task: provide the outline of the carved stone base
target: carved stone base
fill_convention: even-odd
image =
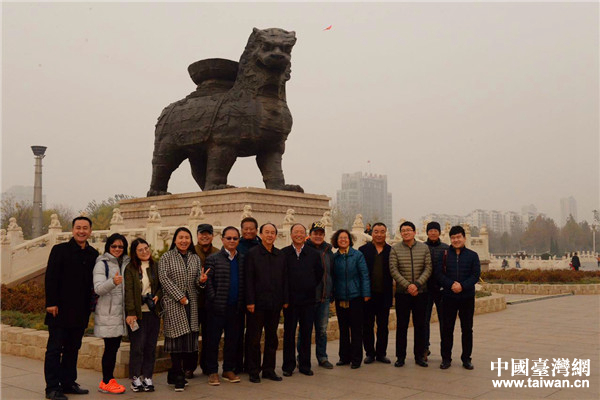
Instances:
[[[180,226],[188,224],[194,201],[198,201],[202,211],[203,215],[193,217],[204,223],[208,223],[218,226],[224,226],[231,225],[239,227],[243,212],[250,211],[252,216],[261,224],[271,222],[281,228],[289,208],[294,210],[293,216],[295,221],[304,224],[308,229],[314,221],[321,220],[325,212],[330,210],[330,200],[329,196],[294,192],[245,187],[201,192],[195,192],[124,200],[120,201],[120,212],[123,218],[125,228],[141,228],[146,226],[150,208],[154,204],[161,218],[162,226]]]

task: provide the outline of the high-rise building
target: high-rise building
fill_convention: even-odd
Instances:
[[[572,196],[566,198],[560,198],[561,220],[561,225],[565,225],[567,223],[569,216],[573,217],[576,222],[577,220],[577,203],[574,197]]]
[[[426,221],[438,221],[443,227],[447,221],[451,225],[457,225],[466,223],[473,227],[480,228],[485,225],[488,229],[497,233],[502,233],[506,232],[511,233],[525,229],[530,221],[534,219],[539,215],[544,215],[537,212],[534,206],[527,206],[527,213],[522,208],[522,213],[511,211],[502,211],[477,209],[473,211],[465,216],[457,215],[438,214],[434,213],[428,214],[422,218],[422,224]]]
[[[364,223],[384,222],[388,227],[388,229],[392,229],[392,194],[388,192],[387,185],[387,176],[360,172],[353,173],[344,173],[342,176],[342,188],[337,191],[336,201],[336,205],[342,213],[353,220],[356,214],[362,214]]]

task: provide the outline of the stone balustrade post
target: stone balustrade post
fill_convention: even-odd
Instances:
[[[162,226],[162,219],[159,213],[156,205],[151,205],[147,221],[146,228],[146,239],[147,241],[153,249],[160,249],[164,246],[162,242],[158,236],[159,230]]]
[[[11,255],[12,249],[10,238],[9,238],[5,229],[0,229],[0,262],[1,276],[3,283],[12,276],[12,259]]]

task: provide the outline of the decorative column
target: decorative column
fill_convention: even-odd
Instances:
[[[42,217],[42,160],[45,156],[44,154],[47,148],[44,146],[30,146],[34,154],[35,162],[34,194],[33,203],[32,230],[32,237],[36,238],[42,235],[42,225],[43,224]]]

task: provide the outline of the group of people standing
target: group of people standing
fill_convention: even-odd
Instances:
[[[128,334],[131,344],[129,373],[132,391],[154,391],[152,377],[161,316],[163,321],[164,347],[173,362],[166,381],[182,392],[199,364],[210,385],[217,386],[221,381],[240,382],[239,373],[248,372],[250,382],[259,383],[263,379],[282,381],[274,370],[278,340],[277,331],[283,309],[283,375],[290,378],[296,370],[305,375],[312,376],[311,340],[314,327],[317,365],[327,369],[334,368],[327,355],[327,331],[330,303],[334,302],[340,333],[338,366],[350,365],[352,369],[375,362],[392,363],[387,354],[389,311],[395,299],[397,319],[395,367],[402,367],[405,362],[408,323],[412,312],[414,329],[414,355],[416,364],[426,368],[429,351],[429,325],[433,304],[437,309],[442,340],[442,369],[450,367],[454,326],[457,312],[461,321],[463,352],[461,358],[464,368],[471,369],[472,330],[475,288],[480,269],[477,254],[465,247],[465,232],[459,225],[450,229],[451,246],[439,241],[440,225],[434,222],[427,226],[428,241],[424,244],[415,240],[415,225],[405,221],[399,229],[403,240],[391,246],[386,242],[387,228],[383,223],[372,224],[372,241],[355,250],[352,235],[346,228],[333,233],[330,244],[325,241],[325,226],[319,221],[308,228],[299,223],[292,225],[290,232],[292,244],[279,250],[274,245],[279,230],[272,222],[260,225],[252,216],[241,220],[241,230],[231,225],[221,231],[222,249],[213,246],[213,226],[206,224],[198,225],[196,246],[191,233],[186,227],[176,229],[170,249],[155,263],[146,240],[136,238],[129,248],[125,237],[117,233],[107,238],[104,255],[100,255],[87,241],[93,224],[86,216],[73,219],[73,238],[67,243],[56,245],[51,251],[46,274],[46,322],[50,330],[45,363],[46,399],[66,400],[65,393],[89,393],[76,383],[77,352],[92,309],[95,316],[94,334],[105,341],[99,392],[120,394],[126,390],[113,377],[117,353],[123,336]],[[222,334],[224,338],[222,373],[219,377],[218,351]],[[260,341],[264,330],[264,349],[261,355]],[[198,343],[200,334],[203,344],[199,355]]]

